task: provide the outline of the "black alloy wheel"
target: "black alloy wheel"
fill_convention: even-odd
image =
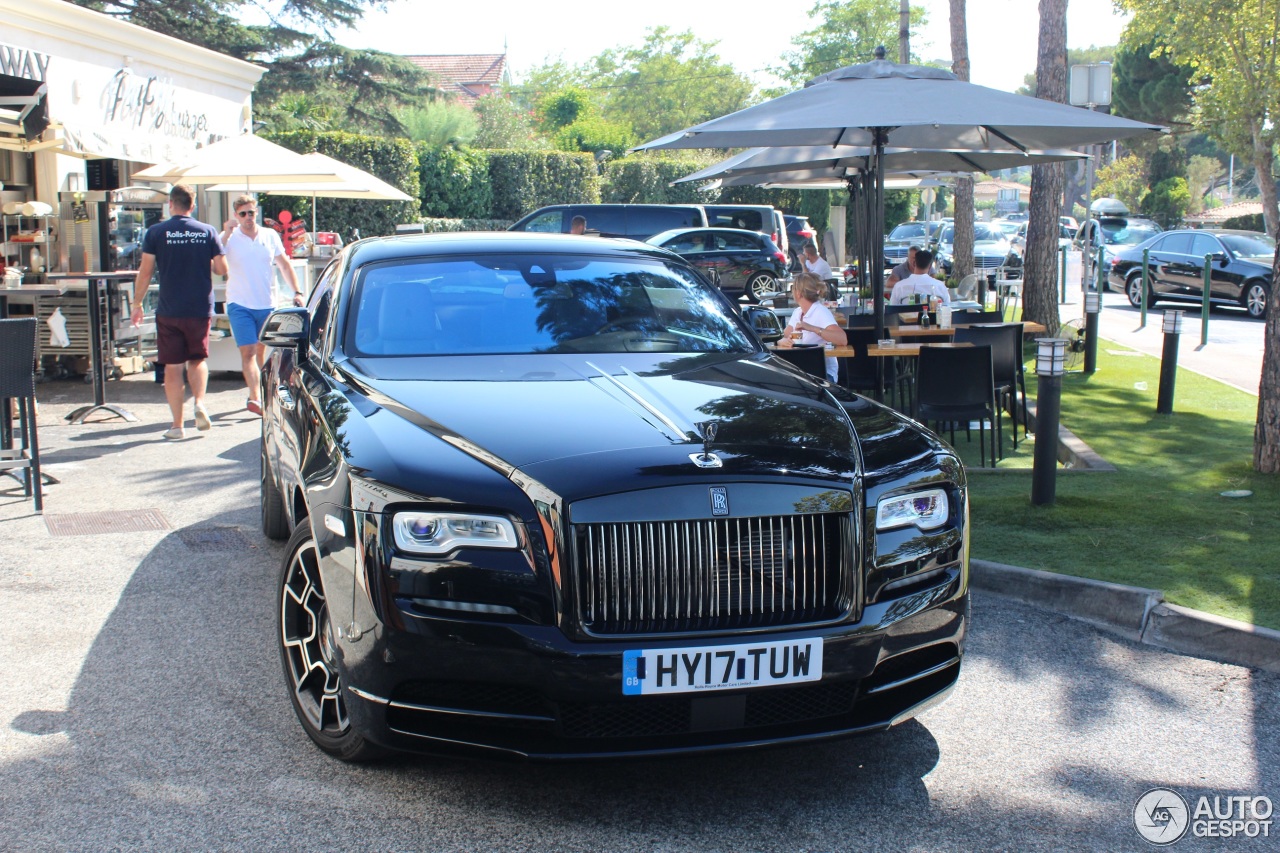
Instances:
[[[339,669],[331,622],[319,569],[319,556],[309,522],[305,520],[298,524],[290,541],[280,575],[278,604],[280,649],[286,685],[295,713],[309,737],[323,751],[344,761],[365,761],[382,757],[387,751],[367,741],[353,728],[347,709],[347,700]]]

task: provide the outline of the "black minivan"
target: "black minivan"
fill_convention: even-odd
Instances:
[[[550,233],[569,233],[572,219],[579,214],[586,219],[586,229],[588,234],[606,237],[620,237],[643,241],[658,233],[679,228],[708,227],[707,214],[701,205],[627,204],[564,204],[544,207],[524,216],[507,230]]]

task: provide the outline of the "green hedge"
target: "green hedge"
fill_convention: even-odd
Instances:
[[[598,203],[601,199],[600,182],[594,157],[588,153],[530,150],[487,150],[489,180],[492,191],[491,218],[514,220],[540,207],[560,203]]]
[[[395,202],[316,198],[315,203],[318,210],[317,222],[320,230],[338,232],[347,240],[357,228],[364,237],[393,234],[397,224],[418,221],[420,189],[418,158],[412,143],[405,139],[390,139],[339,132],[304,131],[264,134],[269,140],[300,153],[316,151],[366,171],[409,194],[415,201]],[[312,198],[276,195],[262,197],[261,205],[265,216],[277,217],[280,210],[287,209],[310,225]]]
[[[1227,229],[1234,229],[1254,231],[1266,233],[1265,222],[1263,214],[1259,213],[1230,218],[1223,221],[1220,227]]]
[[[613,203],[677,204],[686,203],[712,203],[718,199],[718,193],[703,191],[701,182],[671,185],[672,181],[706,167],[721,158],[706,152],[678,151],[680,152],[639,153],[607,162],[602,197],[604,201]]]
[[[417,149],[421,187],[421,212],[424,217],[483,218],[488,217],[492,206],[493,194],[489,176],[489,160],[487,152],[472,149],[434,148],[420,144]]]
[[[427,233],[478,231],[504,231],[512,224],[514,220],[487,219],[481,218],[450,218],[428,217],[421,220]]]

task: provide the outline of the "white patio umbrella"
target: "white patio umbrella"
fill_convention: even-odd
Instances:
[[[316,184],[337,182],[341,179],[334,167],[325,165],[257,136],[244,135],[227,138],[198,149],[180,161],[154,165],[133,174],[134,180],[199,185],[234,184],[237,190],[253,191],[259,186],[287,184]]]
[[[255,184],[252,191],[272,195],[307,196],[312,197],[312,231],[316,232],[316,201],[317,197],[347,199],[358,199],[388,201],[413,201],[412,197],[366,171],[342,162],[319,152],[314,152],[300,156],[304,160],[312,162],[318,170],[331,170],[338,176],[336,180],[310,183],[300,182]],[[210,191],[238,192],[244,190],[238,183],[214,184],[206,189]]]
[[[637,149],[736,148],[763,146],[863,146],[869,149],[868,180],[872,233],[883,237],[883,183],[885,150],[1027,152],[1077,147],[1157,132],[1160,127],[1039,99],[1002,92],[963,81],[940,69],[885,62],[882,47],[873,62],[842,68],[811,80],[804,88],[640,145]],[[883,252],[871,252],[873,282],[883,273]],[[883,318],[882,288],[875,287],[878,329]]]

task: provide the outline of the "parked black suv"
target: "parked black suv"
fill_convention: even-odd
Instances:
[[[517,221],[507,230],[552,233],[569,233],[572,220],[577,214],[585,217],[588,234],[606,237],[621,237],[643,241],[657,233],[678,228],[705,227],[709,224],[705,209],[699,205],[595,204],[564,204],[540,208]]]

